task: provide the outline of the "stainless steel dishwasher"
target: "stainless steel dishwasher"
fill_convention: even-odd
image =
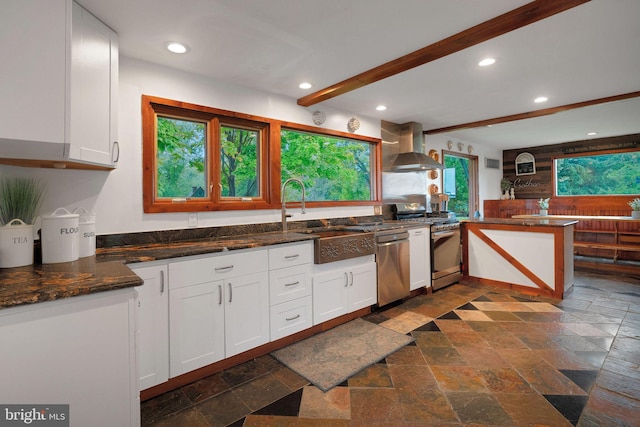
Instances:
[[[390,230],[379,231],[375,232],[376,244],[377,280],[378,305],[382,306],[397,300],[407,297],[410,293],[410,265],[409,261],[410,253],[409,233],[405,230],[397,230]]]

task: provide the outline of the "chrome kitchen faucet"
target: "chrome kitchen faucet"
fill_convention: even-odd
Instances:
[[[303,183],[300,179],[294,178],[290,178],[285,181],[282,186],[281,193],[281,197],[282,209],[281,213],[282,227],[282,231],[285,232],[287,231],[287,223],[286,219],[292,216],[286,213],[286,198],[285,192],[287,185],[291,182],[297,182],[300,186],[302,190],[301,211],[302,214],[305,214],[305,188]]]

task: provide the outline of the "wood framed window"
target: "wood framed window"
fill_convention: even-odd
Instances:
[[[189,212],[213,210],[231,210],[264,208],[269,207],[269,195],[267,174],[269,134],[269,123],[247,115],[148,96],[142,97],[143,145],[143,203],[145,213],[162,212]]]
[[[143,157],[143,204],[145,213],[214,211],[221,210],[280,209],[282,182],[291,177],[301,178],[307,188],[307,201],[314,207],[381,205],[381,139],[361,136],[171,100],[142,95]],[[289,199],[300,200],[296,195],[289,194]]]

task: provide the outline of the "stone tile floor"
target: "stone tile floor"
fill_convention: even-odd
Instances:
[[[577,273],[574,289],[562,300],[526,296],[494,287],[454,285],[431,294],[418,296],[399,305],[374,312],[364,319],[415,337],[414,342],[350,378],[342,384],[324,393],[268,355],[261,357],[142,403],[142,426],[167,426],[444,426],[493,425],[516,426],[640,426],[640,284],[637,279]]]

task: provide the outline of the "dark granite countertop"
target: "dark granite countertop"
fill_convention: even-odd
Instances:
[[[558,219],[539,219],[543,217],[539,217],[537,218],[485,218],[468,220],[464,220],[463,223],[492,224],[504,225],[527,226],[561,227],[564,227],[577,224],[578,220]]]
[[[73,262],[50,264],[35,264],[28,266],[4,269],[0,269],[0,309],[15,306],[55,300],[141,285],[143,281],[122,262],[100,262],[94,257],[86,257]]]
[[[99,261],[116,260],[123,261],[127,263],[145,262],[180,257],[260,247],[315,239],[313,234],[298,233],[293,232],[268,232],[245,235],[221,237],[184,241],[130,245],[97,249],[97,257]]]
[[[23,267],[0,269],[0,309],[15,306],[54,300],[117,289],[142,285],[143,281],[124,264],[159,260],[187,256],[266,246],[315,239],[314,235],[291,232],[266,232],[253,234],[183,241],[119,246],[97,249],[95,256],[80,259],[73,262],[50,264],[35,264]]]

